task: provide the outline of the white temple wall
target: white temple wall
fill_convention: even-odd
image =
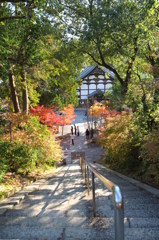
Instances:
[[[101,78],[99,81],[98,79],[98,84],[102,84],[103,82],[103,80]]]
[[[88,85],[84,84],[81,85],[81,90],[85,90],[88,89]]]
[[[112,84],[111,83],[107,83],[106,86],[107,91],[108,89],[112,89]]]
[[[84,100],[88,98],[88,96],[81,96],[81,100]]]
[[[98,84],[97,87],[97,89],[104,90],[104,84]]]
[[[104,79],[104,76],[103,75],[99,75],[98,78],[100,79]]]
[[[93,75],[89,76],[89,79],[94,79],[95,77],[96,76]]]
[[[95,82],[95,80],[91,80],[90,83],[90,84],[94,84]]]
[[[96,85],[94,84],[90,84],[89,87],[89,89],[93,89],[96,90]]]
[[[89,93],[90,94],[96,90],[91,90],[90,88]]]
[[[88,88],[87,90],[83,90],[81,91],[81,95],[88,95]]]
[[[89,87],[89,93],[88,90],[88,85],[86,84],[82,84],[81,87],[81,96],[90,94],[97,89],[100,89],[100,90],[104,91],[104,84],[99,82],[97,85],[97,87],[96,89],[96,84],[90,84]],[[107,83],[105,87],[105,90],[111,89],[112,88],[112,84],[111,83]],[[92,83],[94,82],[92,81],[91,81]],[[86,98],[87,97],[83,98],[86,99]]]

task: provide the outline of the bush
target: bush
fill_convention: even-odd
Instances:
[[[140,163],[138,159],[140,146],[140,133],[137,128],[133,124],[133,114],[128,112],[123,111],[120,115],[115,115],[117,116],[107,118],[104,128],[101,135],[100,142],[105,149],[106,147],[105,161],[111,165],[114,168],[120,169],[121,168],[129,171],[133,171],[137,168]]]
[[[140,156],[142,160],[142,164],[144,171],[145,169],[144,173],[147,178],[149,181],[157,183],[159,186],[159,178],[158,174],[159,170],[159,128],[155,128],[146,136],[145,137],[144,142],[142,145],[140,153],[142,154]]]
[[[29,119],[21,124],[22,128],[15,127],[13,131],[13,141],[8,141],[10,140],[9,133],[7,133],[1,137],[0,142],[0,160],[1,158],[0,167],[0,181],[2,181],[4,176],[7,171],[14,172],[22,174],[27,174],[34,170],[36,166],[37,167],[44,166],[42,167],[52,166],[56,164],[56,162],[60,161],[62,157],[61,149],[59,143],[55,139],[53,135],[49,132],[46,126],[40,124],[36,117],[29,117]]]
[[[37,165],[47,164],[49,165],[53,165],[55,164],[61,160],[62,156],[61,148],[59,144],[55,139],[54,135],[50,133],[47,127],[47,126],[40,124],[37,118],[35,117],[30,117],[29,121],[25,127],[26,132],[27,130],[28,136],[29,144],[35,147],[37,151],[38,158]]]
[[[2,171],[8,171],[13,172],[17,172],[21,169],[23,169],[23,173],[27,173],[34,169],[36,164],[37,158],[37,154],[35,150],[36,149],[29,148],[31,147],[27,145],[22,142],[14,142],[0,141],[0,154],[3,165],[2,167]]]

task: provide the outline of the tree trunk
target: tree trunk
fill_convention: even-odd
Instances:
[[[129,81],[125,80],[123,83],[122,85],[121,83],[121,103],[124,104],[125,98],[128,91],[128,87]]]
[[[23,108],[23,112],[28,115],[29,109],[28,93],[28,91],[26,79],[26,74],[24,70],[21,74],[22,80],[22,94]]]
[[[14,112],[16,113],[20,112],[19,100],[18,99],[17,93],[15,87],[15,83],[13,74],[10,72],[9,73],[9,84],[10,86],[12,99],[14,107]]]
[[[10,138],[10,142],[12,142],[12,122],[10,120],[9,126]]]

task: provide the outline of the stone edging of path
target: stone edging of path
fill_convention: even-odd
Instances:
[[[50,173],[49,175],[43,178],[39,179],[38,180],[33,182],[28,185],[23,187],[18,191],[12,194],[12,195],[5,199],[1,201],[0,202],[0,216],[6,212],[7,210],[11,209],[18,204],[28,196],[28,194],[35,190],[38,190],[41,183],[41,181],[50,177]],[[58,168],[57,171],[56,171],[51,174],[52,176],[53,177],[55,173],[56,172],[60,170],[60,168]]]
[[[126,176],[111,169],[107,168],[106,168],[107,170],[107,171],[116,175],[125,180],[126,180],[140,188],[146,190],[148,192],[149,192],[154,195],[158,198],[159,198],[159,189],[157,189],[146,184],[139,181]],[[103,168],[105,168],[105,167],[101,166],[103,165],[97,164],[95,165],[98,165]]]
[[[30,185],[23,187],[20,191],[16,192],[10,197],[0,202],[0,215],[4,214],[8,209],[11,209],[18,204],[23,200],[24,200],[27,195],[34,190],[38,190],[39,189],[39,185],[34,185],[35,183],[38,184],[38,181],[36,181],[31,185]]]

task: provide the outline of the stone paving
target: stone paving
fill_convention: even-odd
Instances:
[[[27,187],[22,191],[10,199],[6,204],[1,205],[1,209],[5,208],[6,210],[0,215],[0,239],[36,239],[40,240],[52,239],[56,239],[60,240],[64,239],[69,240],[73,239],[77,240],[82,239],[105,239],[106,235],[108,239],[114,239],[113,222],[112,216],[110,219],[106,219],[107,225],[107,233],[105,230],[104,225],[97,227],[97,220],[94,222],[90,197],[87,193],[81,175],[80,168],[78,163],[72,163],[70,156],[72,151],[80,149],[79,143],[85,139],[85,136],[75,137],[75,142],[76,146],[70,146],[67,152],[67,165],[62,167],[61,167],[46,179],[42,179]],[[18,198],[19,195],[23,196],[20,202],[16,204],[14,201],[14,206],[8,208],[14,198]]]
[[[93,213],[91,195],[88,195],[81,174],[79,164],[79,159],[71,159],[71,153],[75,156],[77,152],[85,152],[86,159],[92,162],[100,160],[104,152],[99,147],[86,141],[85,136],[86,123],[79,122],[75,119],[76,124],[80,126],[80,136],[75,136],[75,145],[71,145],[69,137],[63,146],[63,150],[65,154],[67,165],[60,167],[53,173],[49,175],[46,179],[42,179],[25,188],[21,191],[5,201],[0,207],[0,239],[11,239],[58,240],[110,240],[114,240],[114,212],[111,192],[100,183],[97,179],[95,180],[96,188],[96,199],[97,217],[93,218]],[[124,220],[125,230],[125,240],[159,240],[159,191],[139,182],[123,176],[115,172],[105,168],[96,163],[96,168],[106,177],[120,186],[124,199],[125,216]],[[65,133],[70,132],[70,125],[65,129]],[[80,119],[82,119],[83,111]]]
[[[147,185],[133,179],[126,177],[121,174],[117,173],[102,166],[96,163],[97,170],[101,173],[107,178],[117,184],[120,188],[122,192],[124,200],[124,209],[125,235],[125,239],[130,240],[159,240],[159,190],[151,187]],[[114,212],[113,205],[112,196],[111,192],[107,189],[96,178],[96,198],[97,218],[94,218],[93,222],[93,226],[97,228],[103,228],[107,229],[108,225],[108,221],[113,227],[113,220]],[[91,144],[87,144],[87,141],[85,140],[84,131],[82,136],[79,140],[77,136],[74,144],[78,146],[71,146],[71,151],[85,151],[85,156],[88,161],[93,162],[98,162],[103,154],[103,152],[98,146]],[[92,145],[95,147],[90,147]]]

